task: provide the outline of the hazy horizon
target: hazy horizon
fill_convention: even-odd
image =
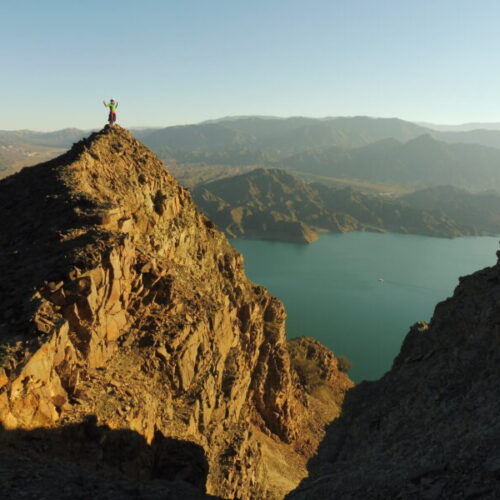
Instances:
[[[435,127],[442,127],[460,130],[474,130],[474,127],[484,127],[485,130],[500,130],[500,122],[469,122],[447,123],[437,123],[426,121],[411,120],[395,116],[370,116],[365,114],[353,115],[325,116],[318,116],[296,115],[283,116],[263,115],[256,114],[254,115],[231,115],[209,118],[195,122],[178,123],[158,125],[151,125],[147,124],[143,125],[125,124],[118,120],[117,124],[128,129],[154,129],[181,126],[197,125],[207,123],[228,120],[251,118],[274,119],[280,119],[284,120],[294,118],[301,118],[323,120],[333,120],[339,118],[358,118],[360,117],[372,119],[396,119],[422,126],[430,128]],[[95,126],[82,128],[69,124],[58,128],[46,129],[38,129],[33,127],[13,128],[0,128],[1,132],[18,132],[27,131],[39,133],[49,133],[67,129],[76,129],[90,132],[101,129],[106,123],[106,115],[100,124]]]

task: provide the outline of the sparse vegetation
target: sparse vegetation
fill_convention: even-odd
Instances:
[[[308,359],[296,359],[298,358],[292,360],[292,367],[298,375],[301,382],[308,391],[310,393],[312,393],[314,388],[322,385],[323,383],[317,364],[314,360]]]
[[[337,358],[338,366],[339,370],[345,373],[347,373],[352,367],[352,363],[344,356],[338,356]]]

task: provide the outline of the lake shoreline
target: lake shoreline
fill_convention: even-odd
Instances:
[[[387,371],[398,352],[402,341],[412,325],[418,321],[428,321],[437,303],[451,296],[460,276],[471,273],[495,263],[498,238],[485,236],[465,236],[453,239],[391,233],[352,232],[344,234],[323,233],[315,245],[257,240],[230,239],[233,246],[244,255],[246,272],[250,279],[268,288],[270,292],[284,302],[287,313],[287,337],[291,338],[305,335],[313,337],[328,347],[337,355],[346,356],[354,365],[349,375],[357,382],[377,379]]]

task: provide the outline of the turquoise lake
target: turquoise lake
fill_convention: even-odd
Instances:
[[[323,234],[318,242],[308,245],[252,240],[231,240],[232,245],[244,256],[247,275],[252,280],[267,287],[270,292],[284,302],[287,312],[287,334],[289,338],[304,335],[314,337],[328,347],[337,355],[345,355],[354,364],[349,375],[357,382],[377,379],[389,369],[410,326],[420,320],[429,321],[436,304],[450,296],[458,283],[458,277],[495,264],[499,237],[473,237],[446,239],[407,235],[352,232],[342,235]]]

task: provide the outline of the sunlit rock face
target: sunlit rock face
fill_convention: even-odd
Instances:
[[[282,303],[245,277],[242,258],[194,205],[188,192],[175,181],[155,155],[118,125],[78,142],[69,152],[52,161],[29,168],[0,182],[0,212],[3,228],[0,234],[0,422],[7,432],[28,431],[36,428],[63,429],[95,418],[96,453],[102,455],[109,431],[128,430],[137,433],[156,454],[166,447],[161,439],[172,439],[198,446],[195,463],[207,462],[206,480],[200,489],[223,498],[281,498],[306,475],[305,464],[314,453],[323,434],[323,425],[337,417],[345,392],[353,385],[330,352],[313,340],[303,339],[290,348],[285,336],[285,313]],[[45,454],[80,461],[78,447],[65,448],[63,431],[47,441]],[[184,458],[176,462],[160,477],[199,485]],[[138,464],[127,467],[115,460],[112,470],[136,470]],[[301,370],[307,360],[308,378]]]

